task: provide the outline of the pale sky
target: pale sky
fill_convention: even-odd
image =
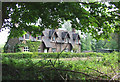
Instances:
[[[4,27],[3,30],[3,31],[0,32],[0,46],[1,44],[5,44],[5,43],[7,40],[7,38],[9,34],[8,33],[9,29],[6,29],[6,31]]]

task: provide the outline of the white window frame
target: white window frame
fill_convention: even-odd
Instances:
[[[58,50],[56,48],[52,48],[52,52],[56,52]]]
[[[31,41],[36,41],[36,38],[31,36]]]
[[[68,48],[67,48],[63,51],[68,52],[69,52]]]
[[[38,41],[40,41],[42,40],[42,36],[38,36],[37,38]],[[41,38],[40,40],[38,38]]]
[[[27,45],[25,48],[24,46],[24,52],[29,52],[29,49]]]
[[[51,41],[54,42],[56,41],[56,38],[54,34],[51,38]]]
[[[73,53],[73,50],[71,50],[71,53]]]
[[[44,53],[47,53],[47,49],[44,49]]]
[[[24,36],[20,37],[19,36],[19,40],[24,40]]]
[[[38,52],[41,52],[41,48],[38,48]]]
[[[24,36],[25,40],[29,40],[30,39],[30,35],[29,34],[25,34]],[[26,39],[25,35],[29,35],[29,39]]]

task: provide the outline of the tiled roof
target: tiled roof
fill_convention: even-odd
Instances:
[[[46,47],[52,47],[52,44],[50,43],[50,39],[46,38],[48,37],[43,36],[42,39]]]
[[[50,30],[49,31],[49,37],[50,39],[55,31],[54,29]]]
[[[67,35],[69,39],[69,44],[70,42],[73,48],[75,44],[75,41],[74,40],[78,37],[80,40],[80,37],[78,33],[69,32],[62,30],[55,29],[57,30],[44,29],[46,30],[44,31],[43,32],[43,36],[44,34],[43,39],[44,44],[45,42],[46,47],[53,47],[53,46],[50,41],[52,40],[50,39],[54,33],[55,34],[57,35],[56,42],[59,43],[65,43],[61,40],[64,39],[66,38]]]

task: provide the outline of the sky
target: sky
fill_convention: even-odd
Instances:
[[[3,28],[2,30],[4,30],[0,32],[0,45],[6,44],[5,43],[7,40],[7,38],[9,34],[8,31],[10,30],[8,29]]]

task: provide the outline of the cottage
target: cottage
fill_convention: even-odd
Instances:
[[[54,29],[56,30],[50,29],[45,29],[42,33],[42,35],[37,36],[39,37],[34,37],[32,36],[28,33],[26,34],[22,37],[10,39],[8,40],[5,46],[6,47],[5,51],[6,49],[6,52],[10,52],[11,49],[13,53],[14,51],[15,53],[15,45],[18,44],[22,43],[26,44],[26,41],[31,40],[33,42],[41,42],[41,43],[38,48],[38,52],[59,52],[63,50],[66,52],[73,52],[73,49],[76,48],[78,49],[77,52],[81,52],[81,47],[80,38],[79,34],[74,32],[70,32],[62,30]],[[21,52],[29,52],[29,47],[27,46],[22,46],[18,47],[21,48]]]

